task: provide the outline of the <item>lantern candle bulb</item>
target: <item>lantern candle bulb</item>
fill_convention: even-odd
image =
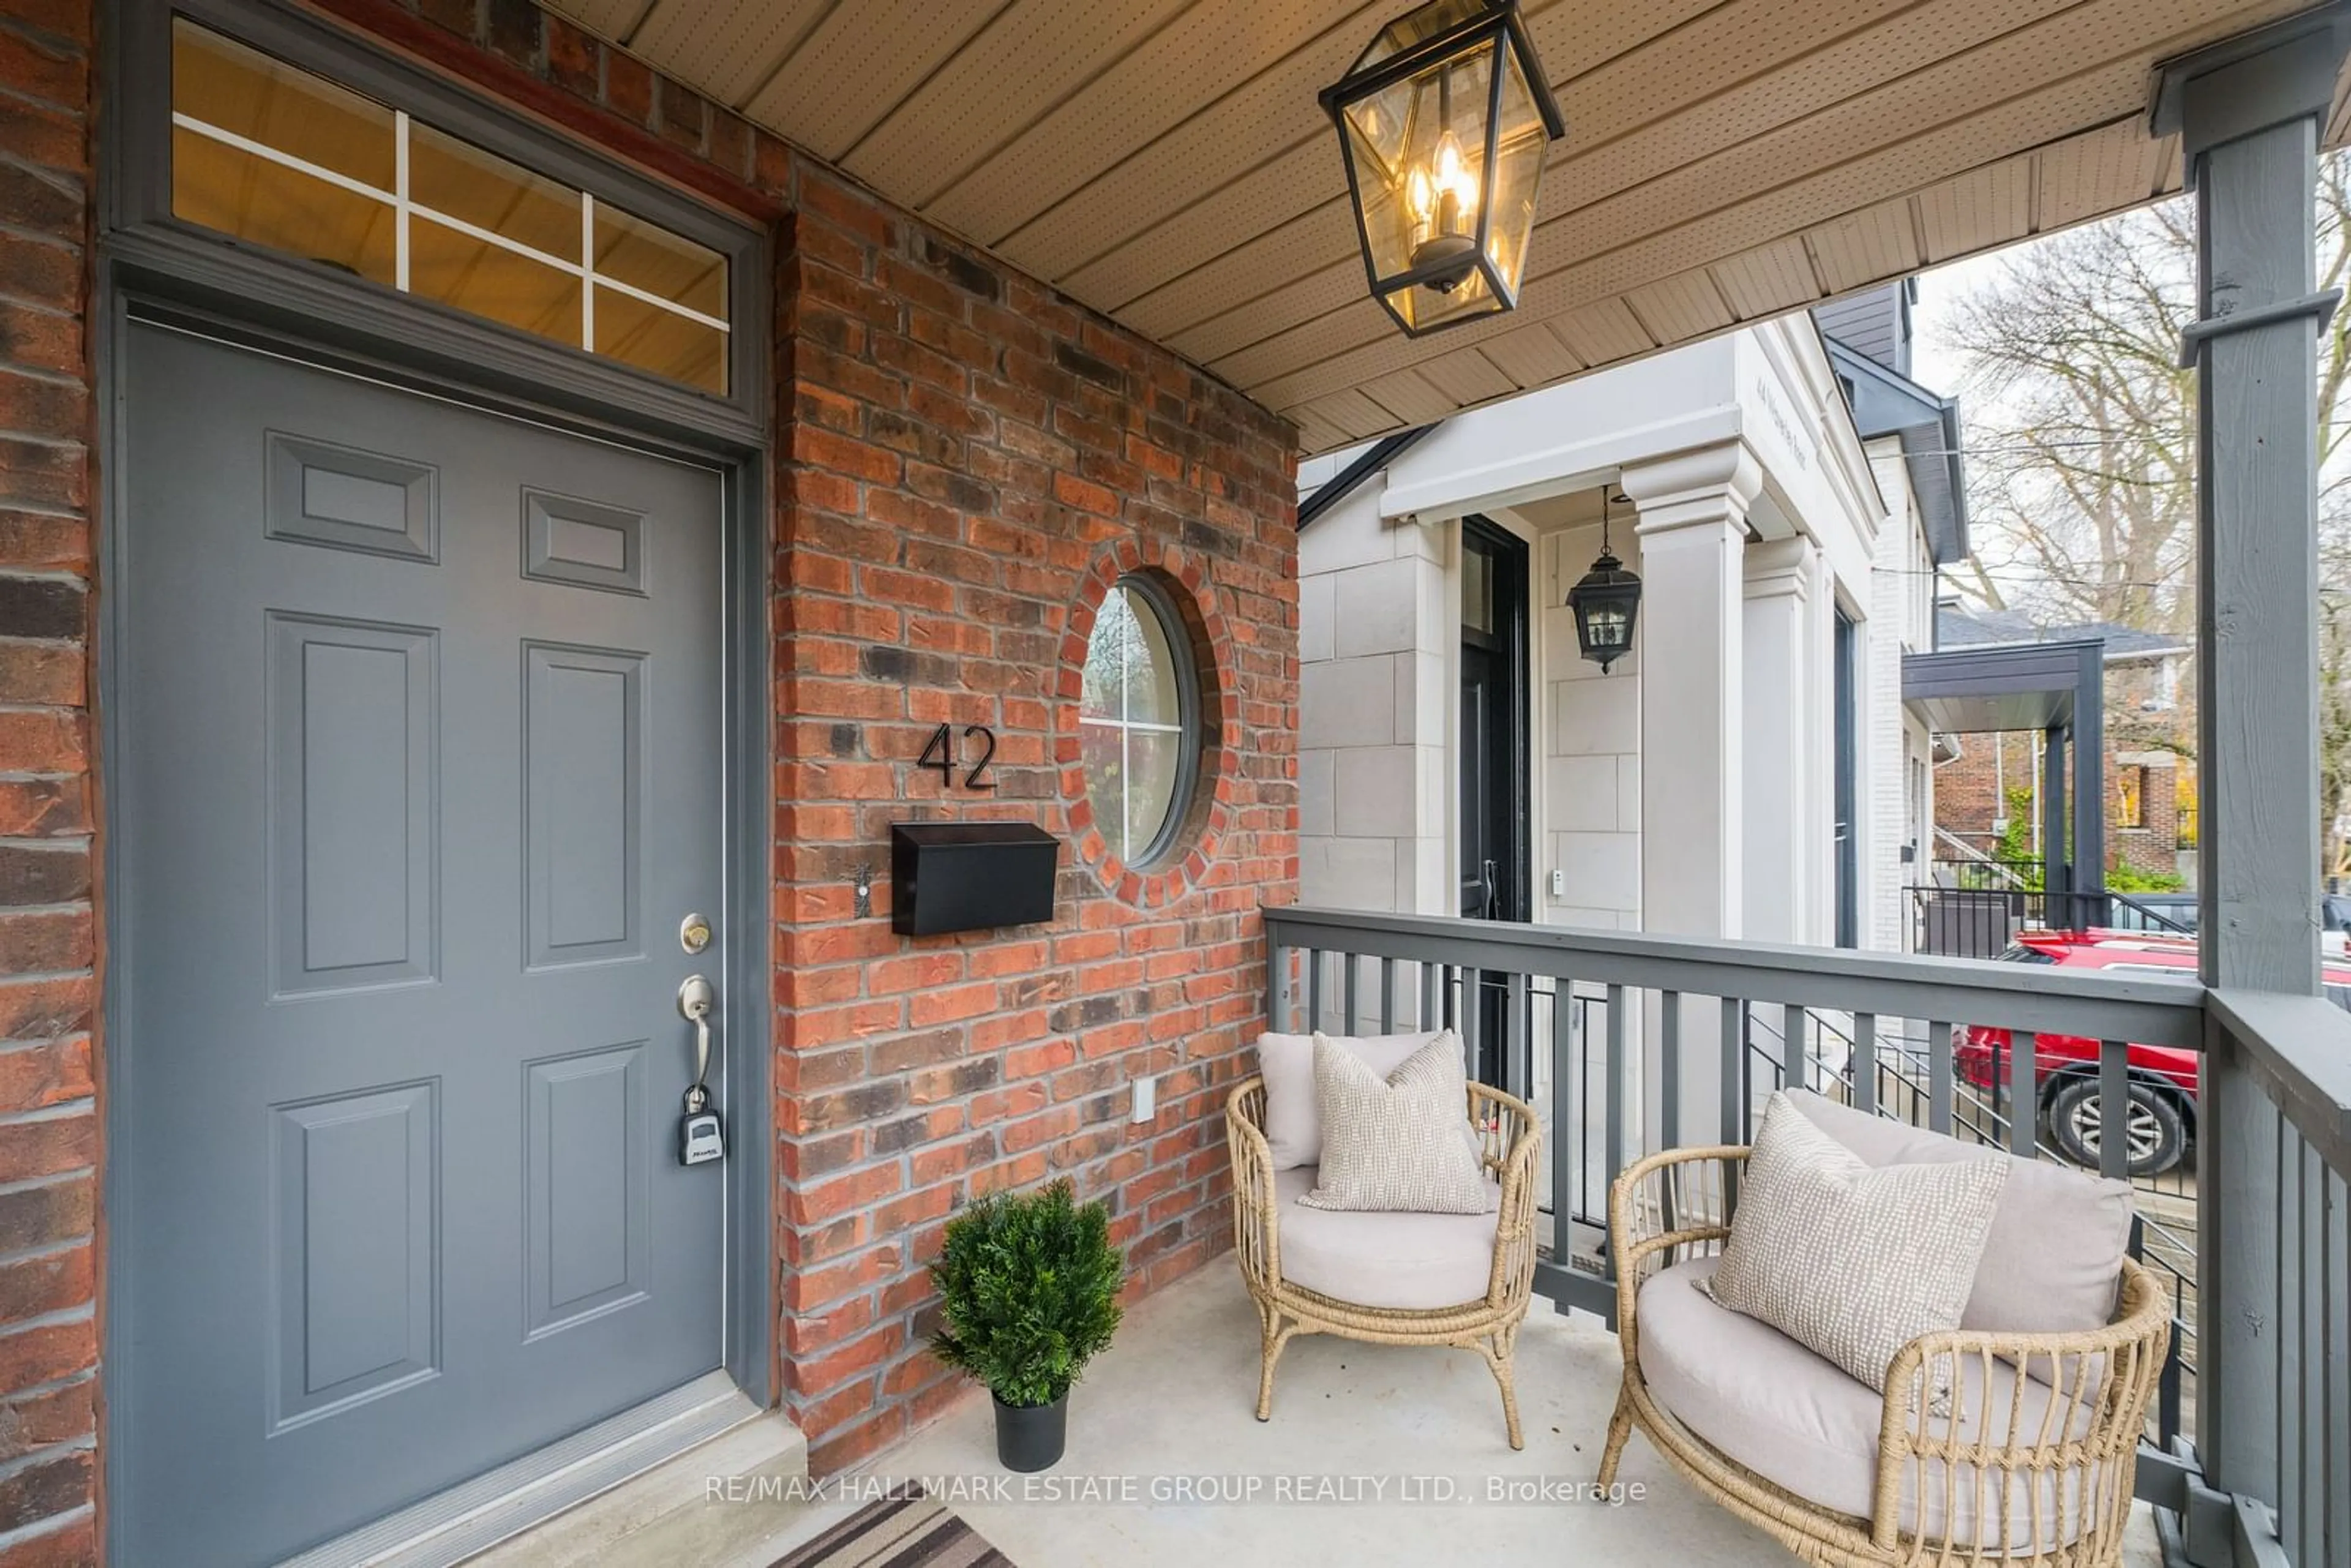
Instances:
[[[1437,263],[1444,270],[1426,280],[1428,287],[1448,294],[1466,280],[1475,267],[1477,247],[1474,233],[1479,182],[1469,172],[1454,133],[1448,129],[1439,138],[1427,169],[1416,167],[1408,176],[1406,195],[1424,236],[1415,249],[1411,263],[1416,269]]]

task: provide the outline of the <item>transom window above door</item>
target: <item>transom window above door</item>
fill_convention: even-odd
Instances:
[[[173,216],[256,246],[299,257],[722,396],[729,392],[729,260],[725,255],[313,74],[179,16],[172,21],[171,207]]]

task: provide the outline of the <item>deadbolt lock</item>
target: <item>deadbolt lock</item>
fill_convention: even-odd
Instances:
[[[688,955],[698,955],[707,948],[712,938],[712,927],[706,916],[697,913],[688,915],[681,924],[679,938],[683,950]]]

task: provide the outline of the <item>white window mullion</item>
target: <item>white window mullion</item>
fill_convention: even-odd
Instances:
[[[723,333],[732,330],[727,322],[679,302],[668,299],[620,279],[596,274],[595,282],[597,287],[623,294],[674,315],[695,321]]]
[[[172,117],[174,126],[349,192],[389,204],[396,203],[395,194],[253,140],[175,110]]]
[[[551,269],[576,277],[584,277],[584,271],[576,260],[552,254],[420,203],[411,202],[411,208],[420,217],[484,243],[534,261]]]
[[[395,186],[394,190],[395,235],[395,287],[405,293],[411,289],[410,164],[410,116],[402,110],[394,113],[395,146]]]
[[[595,303],[596,283],[594,272],[594,199],[591,193],[582,191],[580,200],[581,226],[580,258],[582,284],[581,292],[581,347],[591,351],[595,349]]]
[[[1113,588],[1126,614],[1120,641],[1120,725],[1121,763],[1120,793],[1122,821],[1121,861],[1131,860],[1133,779],[1131,697],[1132,604],[1123,588]]]

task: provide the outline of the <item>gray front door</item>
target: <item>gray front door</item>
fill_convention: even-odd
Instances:
[[[119,1021],[130,1045],[116,1199],[110,1438],[124,1450],[109,1525],[126,1564],[273,1563],[713,1370],[722,1361],[723,1166],[677,1164],[679,1103],[693,1072],[693,1037],[674,1001],[686,974],[723,975],[723,939],[688,957],[680,920],[722,909],[721,479],[714,473],[151,326],[132,325],[127,345],[117,835]]]

